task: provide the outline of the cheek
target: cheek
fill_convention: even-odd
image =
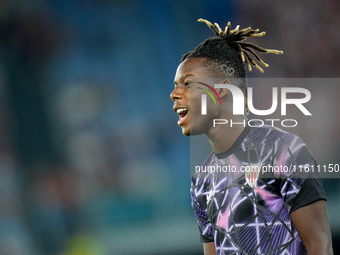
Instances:
[[[190,125],[191,135],[195,135],[207,132],[212,126],[213,124],[213,120],[216,116],[216,112],[217,108],[211,98],[207,100],[207,104],[206,106],[207,110],[207,114],[205,115],[202,114],[202,104],[201,95],[196,96],[198,97],[192,97],[190,101]]]
[[[190,100],[190,113],[191,119],[194,119],[199,117],[201,118],[208,119],[215,118],[219,113],[220,108],[219,101],[213,100],[209,95],[202,93],[196,93],[191,95]],[[204,95],[203,99],[202,95]],[[205,114],[202,113],[205,112]]]
[[[199,97],[196,97],[193,101],[192,99],[193,107],[192,106],[194,114],[197,115],[201,115],[205,117],[210,118],[214,117],[218,114],[219,110],[219,106],[220,106],[218,101],[213,102],[215,101],[210,97],[210,95],[203,94],[204,95],[202,99],[202,93]]]
[[[190,97],[190,116],[191,118],[195,118],[201,115],[201,109],[202,105],[201,94],[199,93],[192,93]]]
[[[211,117],[213,117],[217,115],[219,110],[219,101],[214,100],[216,101],[214,103],[213,99],[209,96],[207,98],[207,115]]]

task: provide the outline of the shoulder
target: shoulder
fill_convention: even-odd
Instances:
[[[295,146],[305,144],[299,136],[293,133],[285,131],[276,127],[269,126],[265,125],[261,126],[251,128],[250,137],[252,141],[258,141],[262,143],[272,144],[283,145]]]
[[[315,164],[315,160],[314,157],[302,139],[297,135],[293,133],[285,131],[275,127],[267,126],[261,126],[257,127],[252,127],[251,132],[247,146],[249,147],[252,146],[259,154],[263,162],[264,161],[269,160],[269,164],[274,165],[291,165],[297,166],[301,164]]]

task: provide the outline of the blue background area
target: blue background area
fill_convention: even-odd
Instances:
[[[334,1],[297,3],[290,1],[273,5],[270,1],[220,1],[197,0],[193,1],[81,0],[60,0],[38,1],[3,0],[0,4],[0,204],[0,254],[119,254],[201,254],[202,250],[195,221],[190,204],[189,139],[183,136],[177,124],[178,116],[172,110],[172,103],[169,96],[173,88],[173,78],[181,56],[213,34],[204,24],[196,22],[199,17],[224,25],[229,21],[235,25],[259,27],[269,33],[262,41],[264,47],[284,49],[284,57],[266,56],[265,60],[272,65],[263,77],[338,77],[339,35],[331,32],[339,26],[337,15],[340,5]],[[325,180],[330,202],[331,226],[337,239],[340,223],[335,217],[336,201],[340,192],[338,180]],[[324,140],[331,141],[325,162],[339,163],[337,137],[331,136]],[[329,134],[337,134],[339,118],[333,118]],[[325,101],[333,109],[337,109],[337,101]],[[305,134],[306,143],[314,138]],[[310,149],[324,155],[316,147]],[[310,7],[307,12],[304,7],[307,3]],[[253,78],[258,73],[250,73]]]

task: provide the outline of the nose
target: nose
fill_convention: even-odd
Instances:
[[[173,100],[174,101],[182,98],[182,93],[183,91],[181,90],[184,90],[179,87],[176,87],[172,92],[170,95],[171,100]]]

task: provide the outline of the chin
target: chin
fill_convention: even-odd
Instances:
[[[194,136],[203,134],[205,133],[201,130],[190,129],[186,129],[182,128],[182,131],[183,135],[188,136]]]
[[[183,127],[182,126],[182,131],[183,135],[188,136],[190,136],[190,132],[191,134],[190,129],[187,129]]]

